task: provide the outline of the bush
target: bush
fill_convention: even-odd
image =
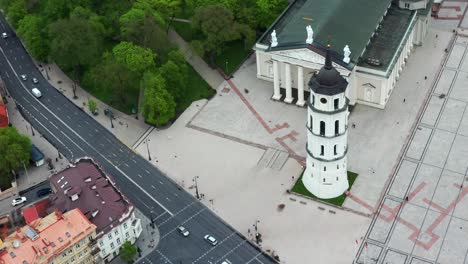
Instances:
[[[97,115],[98,113],[98,109],[97,104],[94,100],[90,99],[89,98],[88,105],[90,111],[93,115]]]

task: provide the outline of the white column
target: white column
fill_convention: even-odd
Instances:
[[[280,92],[279,73],[279,68],[278,61],[274,60],[273,61],[273,70],[274,88],[274,93],[272,99],[275,100],[280,100],[281,96]]]
[[[301,107],[305,105],[304,96],[304,79],[303,68],[302,66],[298,66],[298,91],[297,89],[298,95],[298,99],[296,105],[301,106]]]
[[[254,52],[256,53],[256,59],[257,73],[257,77],[261,75],[260,57],[259,51]]]
[[[284,101],[284,102],[289,103],[290,103],[293,101],[292,92],[291,73],[290,63],[285,63],[285,79],[286,93],[286,97]]]

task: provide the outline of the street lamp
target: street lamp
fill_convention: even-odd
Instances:
[[[149,139],[147,137],[146,142],[147,149],[148,155],[148,160],[151,161],[151,159],[148,143]]]
[[[199,193],[197,180],[199,177],[200,176],[195,176],[193,179],[193,181],[195,184],[196,198],[199,199],[200,199],[200,197]]]
[[[28,184],[29,186],[30,182],[28,172],[26,168],[24,160],[21,160],[22,163],[27,177]],[[18,187],[18,182],[17,185]]]
[[[51,66],[45,66],[44,69],[45,67],[46,76],[49,81],[50,79],[47,68]]]
[[[258,223],[261,221],[257,220],[256,220],[253,226],[254,226],[255,230],[255,235],[256,243],[259,244],[260,242],[260,234],[258,232]]]
[[[32,136],[35,136],[34,130],[33,129],[32,124],[30,124],[31,128]]]
[[[154,219],[153,214],[153,207],[151,207],[150,216],[150,218],[151,224],[150,224],[153,229],[154,229],[154,221],[153,217]]]
[[[228,62],[226,59],[225,64],[226,75],[228,75]]]

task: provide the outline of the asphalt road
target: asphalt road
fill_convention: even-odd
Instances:
[[[151,164],[128,148],[91,117],[77,107],[45,80],[2,15],[0,21],[0,31],[9,33],[8,39],[0,39],[0,74],[10,95],[14,99],[23,115],[34,127],[41,134],[70,160],[85,156],[92,157],[101,164],[108,174],[112,175],[120,188],[135,205],[146,215],[154,219],[161,233],[161,241],[155,250],[139,263],[220,263],[227,258],[232,264],[259,263],[274,263],[276,262],[259,250],[197,200],[178,186]],[[176,227],[182,224],[192,233],[187,239],[183,237],[175,231]],[[204,234],[211,234],[220,242],[214,247],[203,241]],[[37,87],[42,93],[42,98],[36,99],[31,92],[32,87]],[[20,74],[27,74],[28,80],[23,82],[20,78]],[[30,80],[34,77],[39,78],[39,83],[34,85]]]

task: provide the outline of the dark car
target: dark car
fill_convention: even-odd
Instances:
[[[41,189],[37,191],[37,195],[38,197],[42,197],[47,195],[51,193],[51,188],[44,188],[42,189]]]

